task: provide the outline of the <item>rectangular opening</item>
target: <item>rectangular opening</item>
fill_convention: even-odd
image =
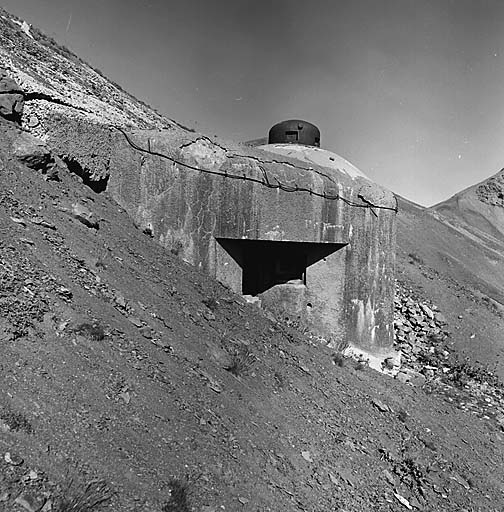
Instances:
[[[286,131],[286,140],[294,142],[294,141],[298,141],[298,132],[296,131]]]
[[[271,288],[276,285],[288,283],[310,285],[306,281],[307,268],[322,259],[343,247],[346,244],[329,243],[268,241],[256,240],[228,239],[218,238],[218,242],[242,269],[242,293],[246,295],[257,295]]]

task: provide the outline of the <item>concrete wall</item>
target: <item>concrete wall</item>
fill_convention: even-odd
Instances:
[[[240,266],[224,248],[220,239],[312,242],[323,244],[340,244],[339,249],[314,262],[306,271],[307,287],[277,286],[261,295],[263,303],[272,305],[290,304],[302,321],[337,346],[346,343],[372,353],[385,353],[392,348],[395,239],[395,212],[385,208],[395,208],[395,199],[392,194],[362,177],[303,163],[284,155],[280,156],[255,148],[208,138],[179,129],[155,130],[130,130],[129,137],[135,145],[172,158],[179,163],[134,149],[121,133],[115,129],[74,120],[49,119],[44,122],[49,128],[47,142],[56,152],[83,162],[84,173],[97,179],[108,179],[107,191],[129,212],[141,228],[149,229],[161,244],[240,293],[242,274]],[[301,188],[332,196],[338,194],[360,205],[375,204],[374,210],[350,206],[339,200],[330,200],[305,192],[289,192],[264,186],[265,178],[266,171],[268,183]],[[199,172],[180,164],[201,168],[217,174]],[[71,138],[70,133],[78,133],[78,137]]]

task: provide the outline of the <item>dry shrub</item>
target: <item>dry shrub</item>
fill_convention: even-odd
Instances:
[[[76,484],[72,478],[66,486],[63,492],[63,496],[57,501],[54,510],[56,512],[89,512],[98,510],[98,507],[111,499],[113,494],[107,483],[103,480],[93,480],[85,484]]]
[[[234,375],[238,377],[238,376],[246,374],[250,369],[256,360],[255,356],[247,349],[243,349],[236,352],[232,355],[231,363],[225,369]]]
[[[187,480],[172,479],[168,482],[169,492],[169,497],[167,502],[163,505],[162,512],[190,512],[191,509],[189,505],[189,484]]]
[[[94,324],[86,323],[82,323],[78,325],[72,330],[76,333],[89,338],[95,341],[102,341],[105,337],[105,332],[102,326],[96,323]]]

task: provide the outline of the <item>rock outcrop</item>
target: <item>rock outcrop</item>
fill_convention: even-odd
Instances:
[[[18,122],[21,120],[21,116],[23,112],[24,102],[24,96],[20,87],[13,79],[9,77],[5,69],[0,68],[0,115],[7,119]]]

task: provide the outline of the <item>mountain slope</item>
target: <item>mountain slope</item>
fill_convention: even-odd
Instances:
[[[399,197],[397,247],[398,277],[418,289],[442,307],[451,327],[455,347],[464,355],[497,369],[500,375],[504,377],[504,338],[502,334],[504,327],[504,271],[504,241],[494,237],[469,225],[455,209],[450,209],[450,216],[444,216],[448,210],[435,207],[426,209]],[[492,220],[497,226],[497,217],[493,216]]]
[[[489,178],[456,194],[447,200],[430,208],[431,211],[438,213],[460,228],[465,230],[484,242],[491,243],[495,239],[504,243],[504,169]]]
[[[24,135],[13,123],[2,121],[0,142],[0,208],[2,295],[0,415],[3,458],[0,462],[0,510],[22,510],[21,501],[56,502],[59,495],[74,491],[59,487],[70,475],[83,482],[100,477],[115,493],[105,508],[112,510],[187,510],[389,510],[403,510],[405,501],[421,510],[498,509],[502,503],[504,484],[499,469],[504,462],[501,435],[493,427],[439,399],[353,363],[334,359],[328,350],[282,324],[266,318],[264,313],[165,251],[135,227],[126,214],[105,194],[88,189],[56,156],[52,178],[18,161],[11,150]],[[187,479],[190,492],[187,506],[172,500]]]
[[[0,511],[65,511],[59,500],[104,499],[94,510],[133,511],[268,511],[501,510],[504,496],[503,435],[496,421],[476,418],[426,390],[405,385],[340,356],[250,304],[157,245],[146,230],[142,231],[108,194],[105,186],[96,188],[71,160],[60,159],[37,135],[39,109],[52,109],[62,116],[82,115],[89,119],[171,130],[176,124],[147,108],[45,37],[3,11],[0,23],[1,57],[10,79],[22,80],[27,89],[6,91],[16,106],[24,99],[26,111],[10,120],[0,119],[0,438]]]

